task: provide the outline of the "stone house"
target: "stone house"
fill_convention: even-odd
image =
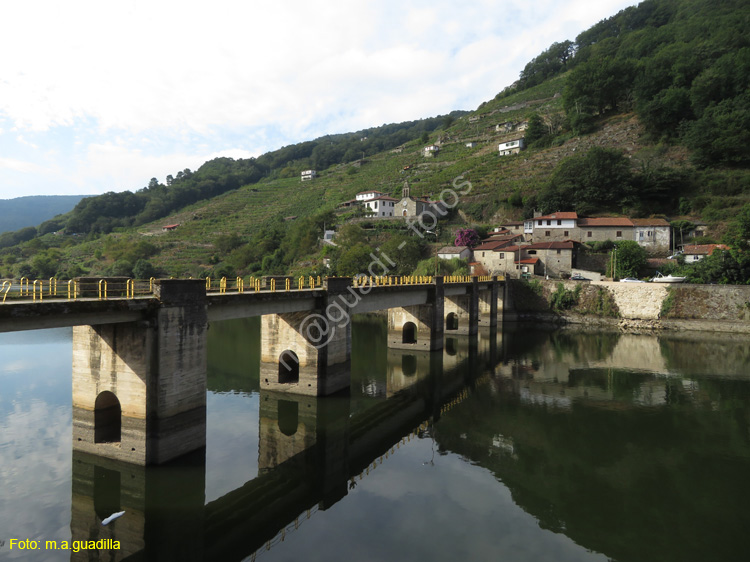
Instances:
[[[447,246],[438,250],[438,258],[450,260],[451,259],[471,259],[472,255],[472,251],[469,247],[465,246]]]
[[[671,235],[671,231],[670,224],[664,219],[653,218],[649,219],[630,219],[633,224],[634,234],[634,240],[647,249],[665,249],[670,247]]]

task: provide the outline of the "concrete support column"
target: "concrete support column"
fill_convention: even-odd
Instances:
[[[315,396],[325,396],[347,388],[350,384],[351,324],[346,303],[347,290],[351,285],[351,278],[328,279],[327,290],[316,311],[263,315],[261,323],[261,350],[260,383],[261,389],[279,392]]]
[[[497,325],[498,297],[498,286],[495,276],[489,286],[480,290],[478,303],[479,309],[479,327],[493,327]]]
[[[473,277],[471,285],[467,287],[466,293],[461,295],[451,295],[445,297],[444,314],[445,312],[445,329],[447,334],[474,335],[477,333],[479,322],[479,290],[477,278]]]
[[[156,280],[155,293],[160,302],[147,321],[74,327],[73,335],[73,449],[141,465],[160,464],[205,446],[206,366],[206,336],[207,324],[204,281],[199,280]]]
[[[438,350],[443,348],[444,322],[444,305],[445,301],[443,276],[434,277],[434,286],[430,288],[429,298],[427,304],[412,306],[391,308],[388,312],[388,346],[397,349]]]

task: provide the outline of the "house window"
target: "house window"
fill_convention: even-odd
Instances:
[[[556,252],[559,256],[561,253],[561,249],[557,249]]]
[[[562,223],[562,221],[561,220],[557,220],[557,225],[561,225]]]
[[[547,221],[547,226],[550,226],[551,224],[551,220],[547,220],[546,223]]]
[[[544,221],[539,220],[538,222],[538,226],[542,226],[543,222]]]
[[[569,236],[569,231],[565,230],[567,231],[564,231],[564,236],[567,237]]]
[[[551,231],[547,230],[546,232],[545,230],[545,236],[549,236],[551,235]]]
[[[530,255],[536,255],[537,251],[535,250],[529,250],[527,253]]]
[[[648,237],[651,237],[652,235],[652,231],[648,231],[647,234]]]
[[[485,252],[482,252],[482,257],[485,257]]]
[[[616,236],[617,238],[621,238],[622,236],[622,231],[616,231]]]
[[[587,231],[587,236],[588,238],[592,237],[592,231]]]
[[[505,257],[504,253],[500,253],[499,256],[500,259],[504,259]]]

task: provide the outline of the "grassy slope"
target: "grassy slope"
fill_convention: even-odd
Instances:
[[[449,129],[433,132],[429,142],[441,142],[442,149],[436,158],[423,158],[421,151],[423,143],[415,141],[406,144],[400,152],[388,151],[369,158],[359,166],[355,163],[337,165],[320,171],[315,181],[302,183],[298,178],[266,180],[190,206],[159,221],[112,235],[135,241],[145,236],[160,248],[160,253],[152,259],[153,264],[172,275],[182,276],[210,266],[210,257],[216,253],[212,243],[218,235],[233,233],[248,237],[276,217],[303,216],[335,207],[362,190],[376,189],[400,198],[404,181],[409,181],[412,195],[432,195],[436,197],[460,175],[472,182],[472,192],[460,202],[491,205],[495,220],[521,219],[520,210],[503,204],[504,200],[515,192],[525,195],[537,192],[557,164],[565,157],[583,153],[593,146],[617,148],[631,155],[634,168],[643,166],[647,154],[652,164],[678,166],[687,165],[685,150],[678,147],[656,151],[644,151],[643,131],[634,114],[619,114],[604,120],[595,133],[580,137],[560,137],[556,145],[546,149],[524,151],[519,155],[501,158],[497,154],[497,144],[519,135],[497,133],[494,125],[507,121],[520,121],[536,110],[543,114],[562,111],[562,99],[555,95],[562,91],[565,79],[563,75],[530,89],[505,98],[492,100],[481,105],[476,112],[457,119]],[[101,239],[76,246],[69,250],[71,258],[95,269],[102,263],[94,259],[94,251],[103,244]],[[180,229],[163,234],[161,226],[180,222]],[[475,148],[467,148],[464,144],[470,140],[478,142]],[[480,116],[479,120],[468,120],[472,116]]]

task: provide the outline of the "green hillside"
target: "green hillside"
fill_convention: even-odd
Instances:
[[[81,201],[72,211],[43,225],[32,239],[11,232],[0,236],[0,274],[7,276],[63,277],[84,274],[206,276],[284,273],[349,273],[360,270],[374,247],[391,244],[403,273],[412,271],[435,250],[430,244],[450,242],[455,229],[475,225],[480,229],[531,216],[534,211],[575,210],[582,214],[624,214],[635,217],[660,216],[683,223],[706,221],[711,239],[744,242],[750,235],[740,218],[750,215],[750,93],[750,4],[737,0],[647,0],[596,24],[573,40],[554,44],[527,64],[518,81],[472,111],[325,137],[286,147],[249,160],[218,158],[193,171],[185,170],[134,192],[111,193]],[[399,198],[405,181],[413,194],[437,198],[458,181],[463,187],[457,204],[439,226],[439,241],[416,236],[400,221],[367,221],[338,206],[362,190],[376,189]],[[529,148],[518,155],[499,157],[497,144],[524,135]],[[317,244],[324,228],[336,227],[341,234],[340,249],[322,248]],[[422,148],[434,142],[441,147],[436,157],[425,158]],[[316,169],[319,177],[307,183],[299,180],[304,169]],[[331,260],[332,269],[323,268],[323,257]],[[174,224],[180,226],[166,233],[161,227]]]
[[[79,194],[70,196],[27,196],[0,200],[0,233],[18,230],[25,227],[34,227],[58,215],[71,211],[84,196]]]

